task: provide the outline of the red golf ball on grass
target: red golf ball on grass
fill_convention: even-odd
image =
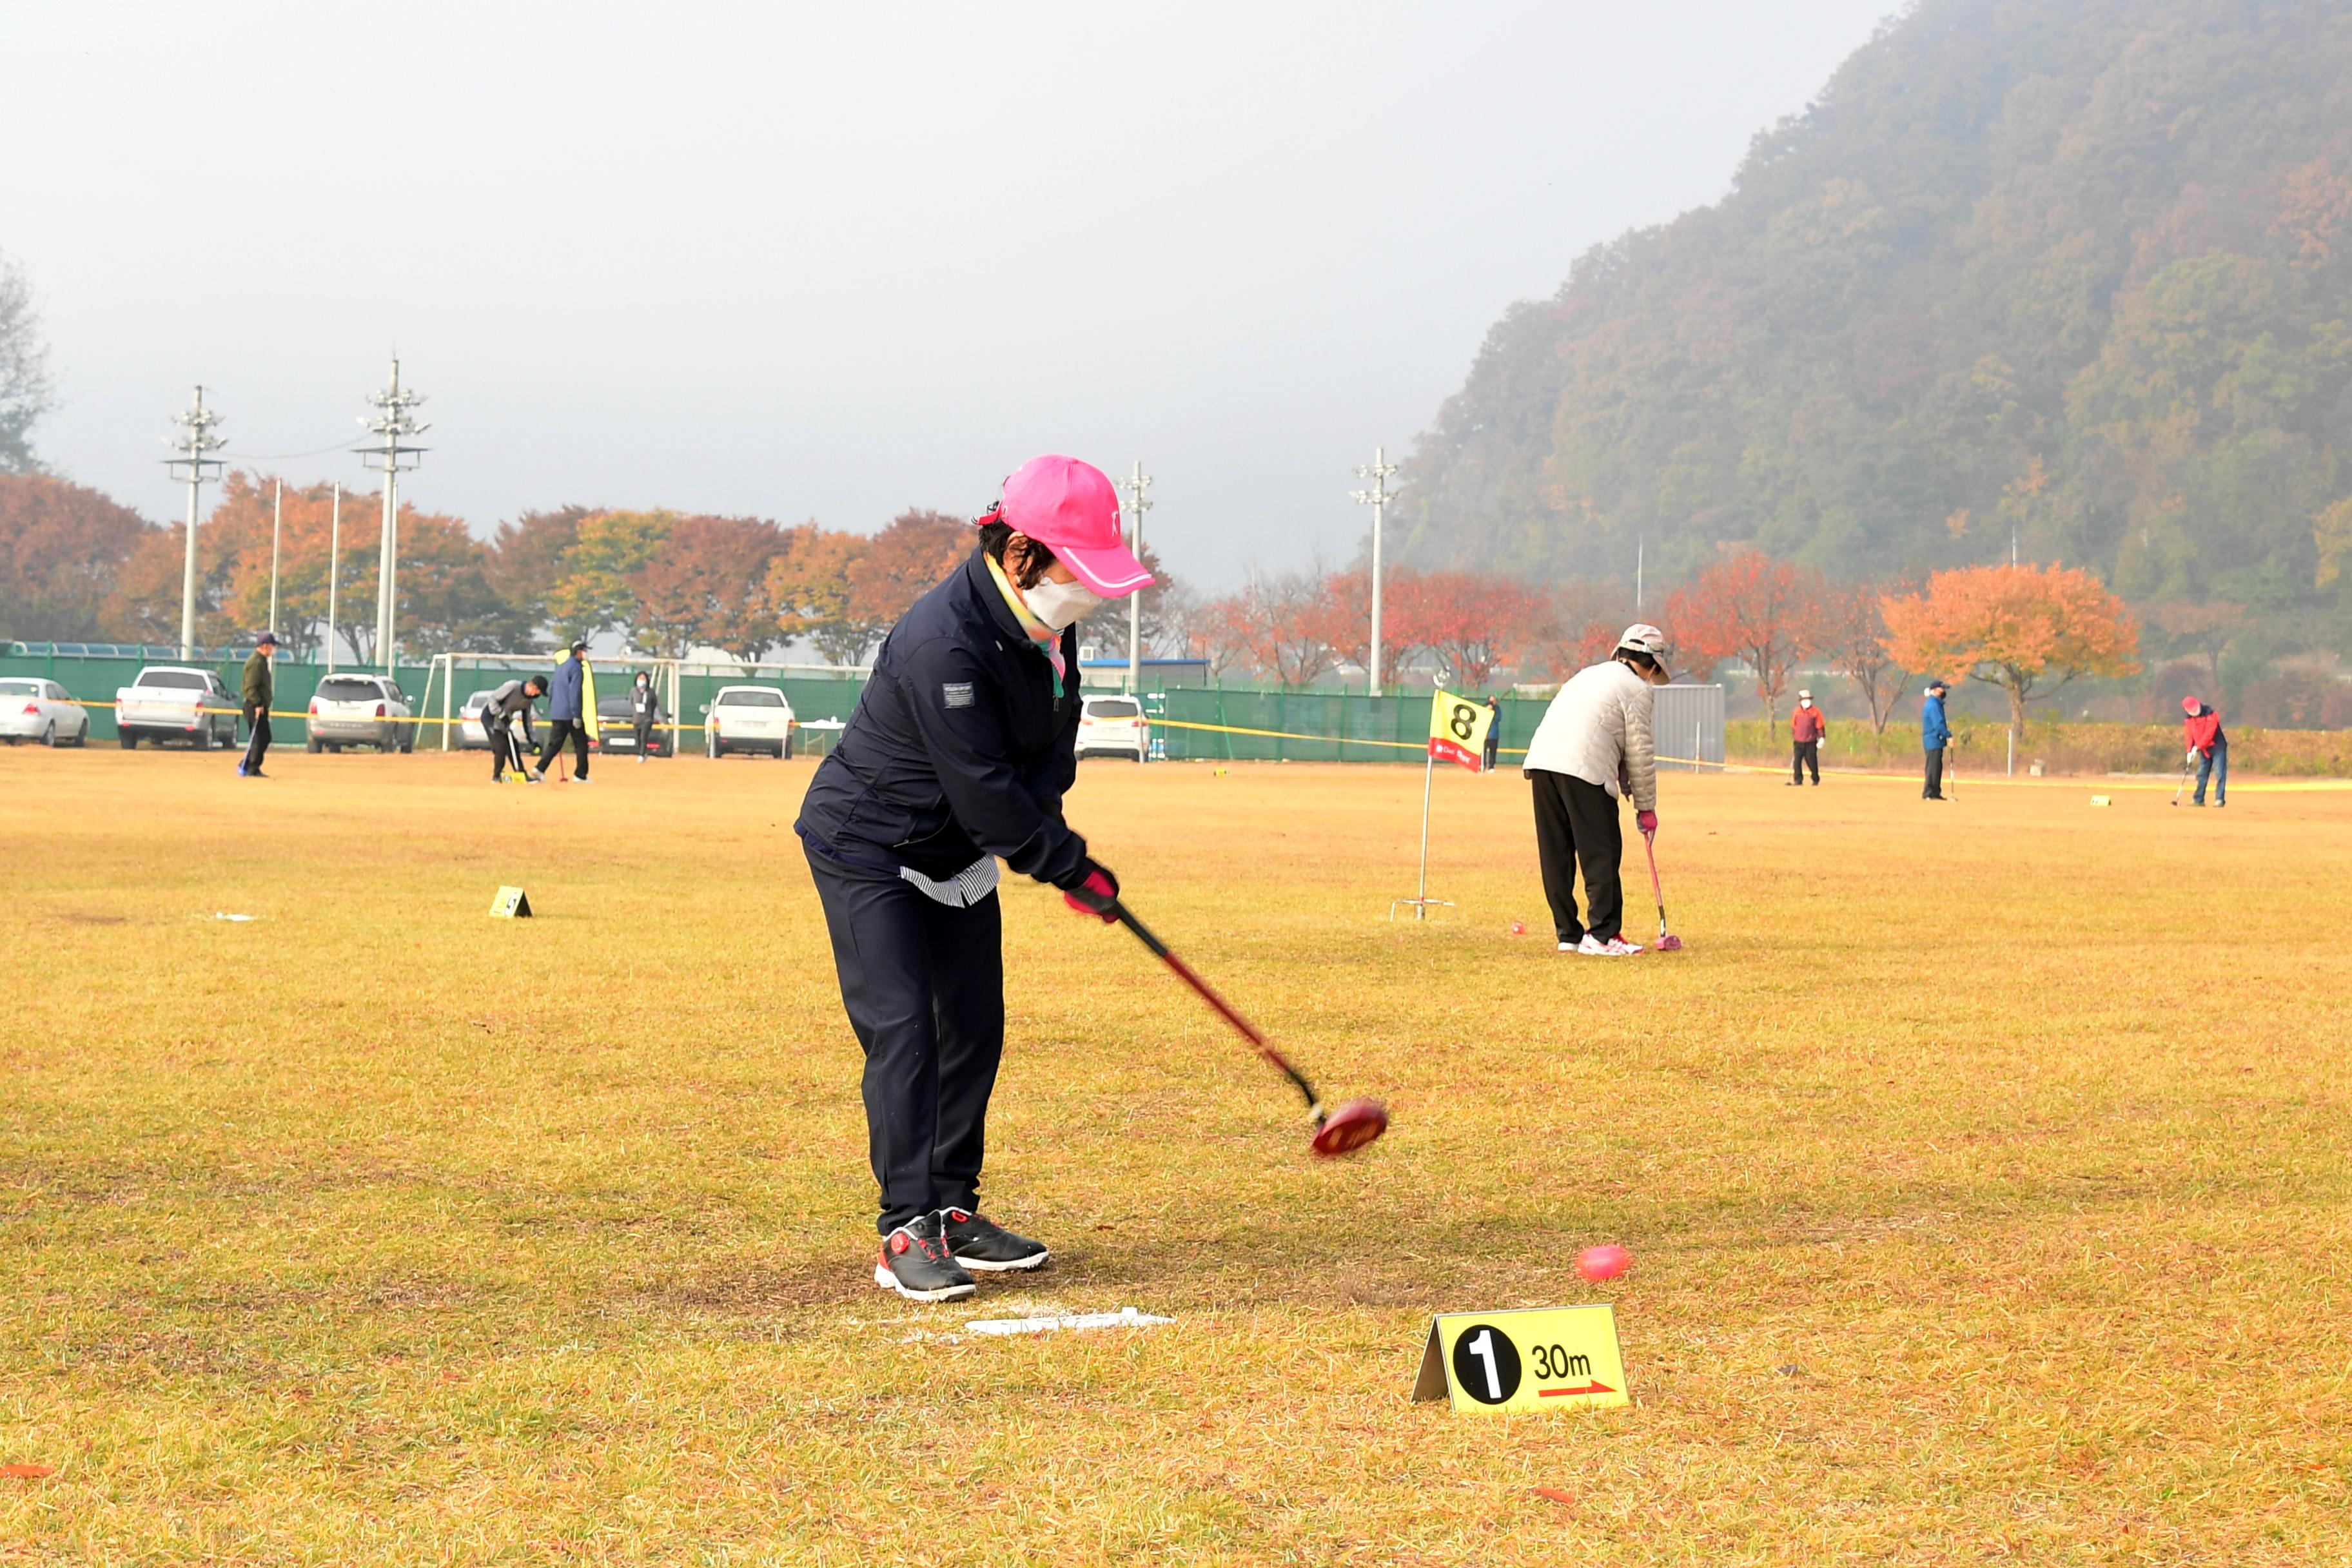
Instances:
[[[1585,1248],[1576,1258],[1577,1271],[1588,1281],[1601,1282],[1619,1277],[1629,1268],[1632,1261],[1630,1251],[1621,1244],[1607,1244]]]

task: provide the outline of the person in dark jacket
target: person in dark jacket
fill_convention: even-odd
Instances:
[[[2215,805],[2225,808],[2228,743],[2218,711],[2192,695],[2183,699],[2187,762],[2197,769],[2192,805],[2203,807],[2209,781],[2215,786]]]
[[[1945,701],[1949,688],[1942,679],[1929,681],[1923,702],[1921,726],[1926,771],[1923,799],[1941,801],[1947,799],[1942,791],[1947,750],[1953,736],[1946,715]]]
[[[559,663],[548,689],[548,734],[531,774],[536,782],[544,782],[545,773],[569,739],[575,758],[573,782],[589,784],[589,732],[583,698],[587,649],[585,641],[574,641],[563,661]]]
[[[257,640],[257,647],[243,667],[240,697],[241,709],[250,730],[247,750],[237,769],[237,777],[265,778],[262,769],[263,760],[273,740],[269,716],[274,698],[274,680],[269,664],[278,646],[273,632],[264,631]]]
[[[650,752],[654,732],[660,718],[659,701],[648,671],[639,670],[629,692],[630,710],[637,762],[642,763]]]
[[[535,782],[522,754],[532,738],[532,705],[548,689],[544,678],[535,675],[523,679],[510,680],[493,690],[478,717],[491,752],[493,784],[502,783],[507,769],[512,767],[518,778]],[[516,745],[516,728],[521,731],[522,747]]]
[[[1035,458],[1006,481],[1000,504],[979,520],[978,548],[950,576],[919,598],[886,637],[855,713],[812,779],[796,825],[827,923],[846,1013],[866,1056],[863,1083],[872,1169],[881,1190],[875,1283],[919,1301],[971,1295],[973,1271],[1032,1269],[1048,1260],[1045,1247],[996,1226],[979,1212],[986,1114],[1004,1042],[1003,974],[997,863],[1062,889],[1071,908],[1108,920],[1118,885],[1064,819],[1063,797],[1075,781],[1079,702],[1075,622],[1091,606],[1146,587],[1152,579],[1120,541],[1117,495],[1100,469],[1065,457]]]
[[[1812,784],[1820,785],[1819,745],[1826,733],[1826,721],[1814,704],[1810,690],[1801,689],[1798,694],[1798,706],[1792,712],[1790,723],[1793,748],[1791,785],[1802,786],[1806,771],[1810,767]]]

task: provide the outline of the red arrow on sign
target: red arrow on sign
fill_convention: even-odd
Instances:
[[[1617,1392],[1612,1388],[1595,1380],[1587,1385],[1576,1387],[1563,1387],[1538,1390],[1540,1397],[1604,1394]]]

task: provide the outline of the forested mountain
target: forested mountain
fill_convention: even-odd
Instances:
[[[1554,299],[1509,310],[1405,468],[1406,558],[1558,577],[1630,577],[1637,536],[1646,540],[1652,583],[1669,584],[1738,542],[1853,577],[2007,559],[2013,524],[2023,557],[2089,566],[2133,602],[2224,599],[2269,610],[2341,648],[2352,631],[2335,572],[2352,532],[2352,2],[2338,0],[1920,0],[1840,68],[1816,104],[1757,140],[1724,201],[1587,253]]]

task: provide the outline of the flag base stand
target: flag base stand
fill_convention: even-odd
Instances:
[[[1391,901],[1390,919],[1393,921],[1396,918],[1396,910],[1401,907],[1413,908],[1416,921],[1426,921],[1428,910],[1440,907],[1455,907],[1454,901],[1423,896],[1412,898],[1400,898]]]

